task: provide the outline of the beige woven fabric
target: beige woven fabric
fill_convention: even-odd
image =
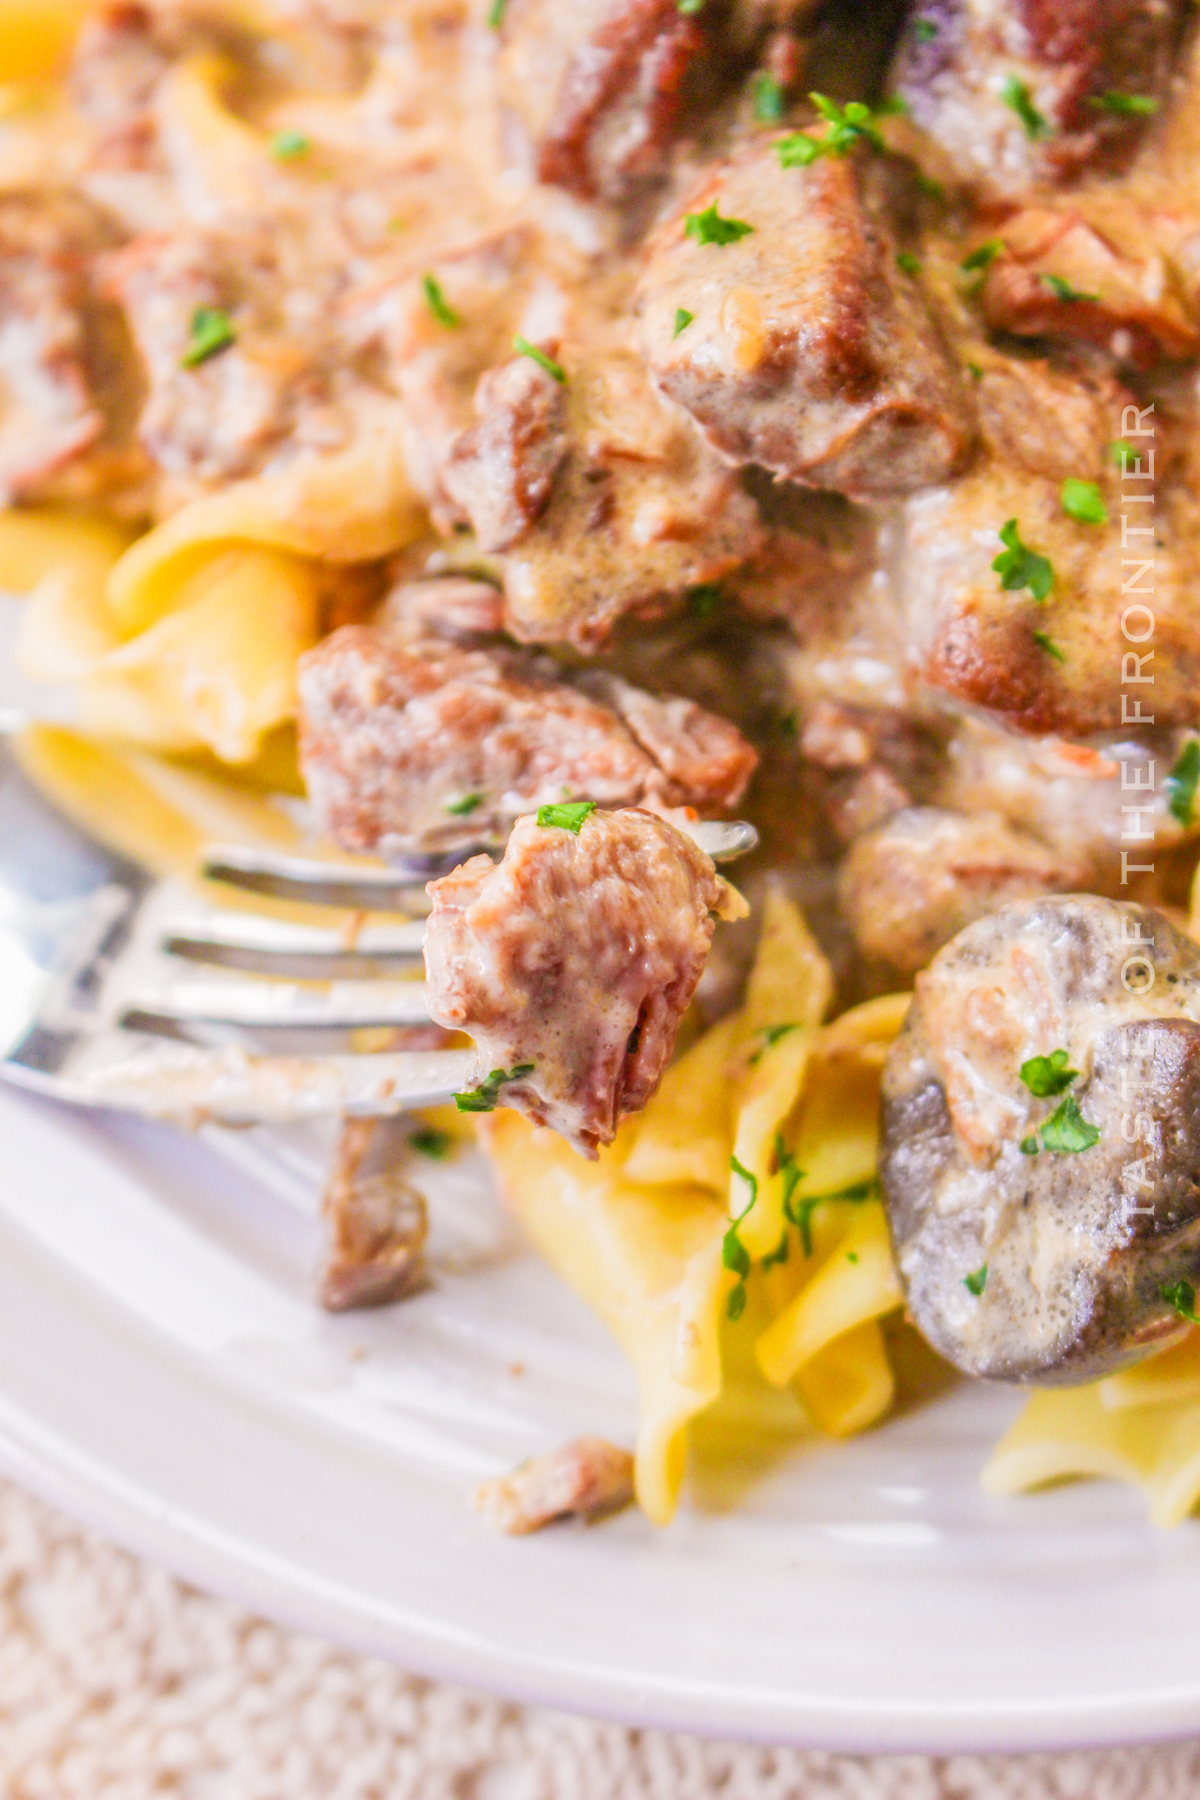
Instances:
[[[264,1622],[196,1591],[89,1534],[10,1484],[0,1482],[0,1795],[9,1800],[377,1800],[1137,1800],[1191,1800],[1200,1794],[1200,1744],[1100,1755],[1024,1758],[848,1758],[717,1744],[655,1732],[638,1732],[516,1706],[425,1681]]]

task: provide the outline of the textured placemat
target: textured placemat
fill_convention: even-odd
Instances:
[[[10,1484],[0,1482],[0,1794],[7,1800],[347,1800],[801,1800],[1182,1800],[1200,1795],[1200,1744],[1034,1758],[853,1758],[743,1747],[617,1727],[505,1703],[406,1675],[383,1663],[342,1653],[311,1637],[286,1631],[184,1586],[160,1570],[103,1542]]]

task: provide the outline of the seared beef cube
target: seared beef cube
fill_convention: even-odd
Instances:
[[[471,1034],[477,1046],[476,1088],[467,1107],[484,1111],[501,1102],[560,1132],[586,1156],[613,1140],[620,1117],[646,1105],[671,1055],[680,1021],[704,967],[718,913],[737,914],[738,900],[690,838],[662,819],[639,810],[592,812],[580,822],[568,809],[561,824],[539,824],[535,815],[517,821],[501,864],[479,855],[428,888],[433,903],[425,948],[430,1013],[438,1024]]]
[[[918,0],[907,22],[894,65],[893,84],[914,119],[953,162],[962,180],[986,200],[1015,199],[1030,189],[1073,177],[1087,166],[1127,154],[1136,144],[1169,76],[1183,8],[1179,0]]]
[[[692,413],[721,454],[738,463],[758,463],[793,481],[835,489],[859,500],[897,494],[945,480],[962,466],[973,438],[972,408],[931,319],[917,279],[897,265],[897,246],[887,223],[876,169],[862,155],[824,155],[805,167],[783,167],[777,141],[759,141],[716,170],[660,234],[649,255],[639,297],[645,355],[664,393]],[[713,207],[718,218],[751,227],[735,241],[713,243],[688,225]]]
[[[644,694],[614,680],[567,682],[548,659],[513,649],[466,649],[428,643],[420,655],[386,632],[347,625],[300,659],[301,760],[311,800],[325,828],[348,849],[392,851],[439,848],[501,837],[514,817],[544,804],[577,797],[617,806],[630,804],[732,806],[740,798],[757,759],[735,727],[686,700]]]

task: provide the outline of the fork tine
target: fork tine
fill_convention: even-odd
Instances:
[[[423,983],[413,982],[335,982],[324,990],[263,982],[212,981],[174,984],[159,992],[131,996],[116,1021],[123,1029],[173,1035],[175,1028],[206,1024],[236,1027],[255,1033],[285,1030],[344,1031],[369,1027],[398,1027],[430,1024]]]
[[[339,933],[301,927],[267,917],[239,914],[224,914],[195,920],[181,919],[164,932],[159,947],[170,955],[196,963],[294,980],[350,980],[392,976],[421,967],[425,923],[421,918],[394,925],[364,927],[349,944]]]
[[[207,878],[263,895],[362,910],[409,911],[424,898],[419,892],[426,881],[448,872],[488,845],[472,844],[450,852],[402,855],[384,869],[343,869],[335,864],[225,846],[211,847],[201,869]],[[759,834],[747,820],[693,821],[680,827],[719,865],[736,860],[756,848]]]
[[[476,851],[474,846],[450,855],[410,856],[379,870],[342,868],[336,864],[226,846],[214,846],[206,853],[201,872],[208,879],[269,897],[342,907],[354,910],[412,912],[414,905],[424,902],[423,888],[426,881],[450,870]]]

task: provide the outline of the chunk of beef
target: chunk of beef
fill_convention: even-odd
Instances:
[[[577,796],[610,805],[731,807],[741,797],[757,757],[734,727],[688,701],[645,695],[617,681],[584,677],[572,684],[549,661],[512,649],[462,649],[426,643],[420,655],[380,630],[351,625],[341,629],[300,660],[301,762],[313,804],[326,829],[346,847],[363,850],[430,849],[502,837],[513,817],[542,805]]]
[[[407,1119],[352,1118],[344,1122],[335,1159],[324,1193],[322,1210],[330,1229],[330,1239],[321,1275],[320,1296],[323,1307],[335,1312],[390,1303],[419,1286],[423,1273],[423,1248],[428,1229],[424,1197],[403,1179],[399,1165],[411,1126]]]
[[[432,641],[469,642],[473,639],[498,635],[503,631],[503,595],[493,583],[467,577],[449,576],[438,579],[400,580],[383,599],[377,622],[392,636],[415,649]]]
[[[335,304],[342,282],[335,271],[312,268],[301,277],[292,258],[299,248],[282,224],[277,230],[244,237],[189,235],[137,239],[106,260],[106,287],[126,311],[144,370],[148,393],[138,427],[141,442],[164,474],[180,483],[210,483],[245,477],[298,452],[331,452],[349,444],[381,405],[397,405],[361,373],[341,337]],[[197,327],[207,314],[228,323],[230,337],[196,361]]]
[[[425,949],[429,1004],[435,1022],[473,1036],[482,1111],[499,1099],[539,1124],[550,1125],[591,1158],[614,1137],[621,1116],[644,1107],[659,1082],[708,954],[717,913],[737,914],[737,899],[693,841],[661,818],[638,810],[591,813],[578,829],[539,825],[533,815],[517,820],[500,865],[481,855],[429,887],[432,904]]]
[[[1003,251],[988,265],[979,294],[983,315],[990,328],[1029,337],[1051,337],[1094,344],[1112,353],[1119,362],[1145,369],[1163,356],[1186,357],[1200,351],[1200,330],[1163,243],[1155,241],[1155,224],[1132,197],[1102,192],[1096,202],[1026,208],[1003,226]]]
[[[634,1458],[629,1452],[597,1437],[584,1437],[573,1441],[544,1456],[523,1463],[509,1475],[479,1485],[473,1497],[475,1507],[493,1528],[508,1535],[527,1534],[564,1517],[590,1517],[612,1512],[630,1503],[634,1496]]]
[[[967,928],[917,980],[915,1002],[884,1068],[881,1179],[897,1260],[912,1317],[935,1348],[972,1376],[1049,1385],[1091,1380],[1144,1355],[1181,1328],[1166,1291],[1200,1275],[1200,951],[1160,915],[1132,904],[1079,895],[1015,903]]]
[[[1164,93],[1184,9],[1178,0],[920,0],[911,11],[894,63],[893,84],[914,119],[949,157],[961,180],[985,200],[1013,200],[1033,188],[1069,179],[1089,165],[1114,162],[1133,150],[1146,124],[1146,113],[1104,103],[1112,93],[1155,101]]]
[[[171,35],[169,14],[154,17],[146,6],[119,2],[103,7],[85,20],[75,44],[70,71],[70,91],[76,107],[93,135],[90,166],[106,169],[143,169],[155,162],[154,94],[170,63]]]
[[[625,614],[659,611],[688,589],[716,581],[757,552],[764,535],[754,503],[691,422],[656,394],[640,361],[626,351],[591,343],[582,335],[564,345],[568,442],[542,513],[501,560],[508,628],[515,636],[533,642],[568,643],[587,652],[603,645],[616,621]],[[544,454],[557,458],[561,447],[551,435]]]
[[[897,566],[910,664],[930,686],[961,704],[988,709],[1016,729],[1081,737],[1121,728],[1123,670],[1135,679],[1139,668],[1121,661],[1131,647],[1121,633],[1122,608],[1114,604],[1114,581],[1119,572],[1128,605],[1153,581],[1155,662],[1140,672],[1155,675],[1153,714],[1161,727],[1191,723],[1200,668],[1200,595],[1194,574],[1197,508],[1189,437],[1173,436],[1166,417],[1156,450],[1155,506],[1122,508],[1121,495],[1147,489],[1123,484],[1107,447],[1133,428],[1127,392],[1078,370],[1005,360],[987,352],[979,387],[987,453],[957,485],[914,497],[906,504],[904,545]],[[1015,519],[1021,543],[1050,560],[1054,580],[1041,602],[1027,587],[1006,589],[992,564],[1004,548],[998,531]],[[1097,484],[1107,501],[1108,524],[1080,524],[1063,511],[1062,482],[1069,475]]]
[[[805,168],[783,168],[774,142],[759,140],[713,172],[685,206],[691,218],[716,205],[721,216],[753,227],[735,243],[711,244],[688,235],[684,215],[665,225],[649,254],[639,293],[644,353],[664,393],[690,411],[722,454],[739,463],[758,463],[788,478],[864,499],[902,493],[945,480],[963,465],[974,433],[970,402],[933,324],[917,280],[899,268],[874,165],[860,156],[824,156]],[[693,315],[681,330],[681,311]]]
[[[531,359],[523,356],[488,372],[480,381],[474,400],[478,423],[458,437],[440,471],[443,489],[468,517],[482,550],[493,552],[508,550],[522,538],[546,509],[555,477],[569,450],[565,425],[566,406],[560,383]]]
[[[1015,829],[993,812],[967,817],[935,807],[909,807],[856,839],[839,874],[839,898],[863,955],[908,977],[926,965],[935,952],[968,924],[1012,900],[1060,892],[1071,888],[1079,877],[1077,868],[1026,832]]]
[[[91,448],[104,430],[104,420],[89,391],[85,310],[87,305],[86,250],[93,248],[85,216],[73,206],[11,196],[0,202],[0,504],[35,497],[48,480]]]
[[[504,11],[498,79],[500,97],[520,122],[531,143],[537,176],[584,197],[620,201],[639,183],[659,175],[685,99],[685,83],[706,49],[706,32],[699,16],[682,14],[675,0],[579,0],[567,7],[558,0],[510,0]]]

